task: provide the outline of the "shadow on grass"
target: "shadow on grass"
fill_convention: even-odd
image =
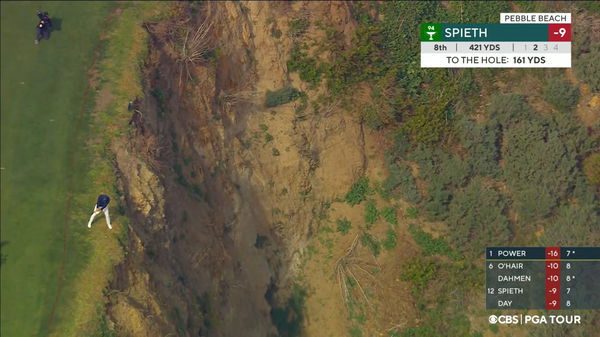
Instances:
[[[62,18],[51,18],[52,23],[52,27],[50,31],[52,32],[57,31],[61,31],[62,27]]]
[[[62,30],[62,18],[51,18],[52,26],[49,30],[48,33],[47,37],[44,39],[48,40],[53,36],[51,35],[55,32],[58,32]]]

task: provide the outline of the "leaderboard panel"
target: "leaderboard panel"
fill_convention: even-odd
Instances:
[[[571,68],[571,23],[553,24],[445,24],[427,23],[421,25],[421,67],[426,68]]]
[[[486,252],[486,309],[543,309],[547,310],[572,309],[600,309],[600,247],[487,247]]]

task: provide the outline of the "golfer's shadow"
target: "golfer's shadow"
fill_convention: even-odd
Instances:
[[[59,31],[61,31],[62,25],[62,19],[60,18],[51,17],[52,23],[52,27],[50,30],[50,32]]]
[[[62,20],[61,18],[57,18],[51,17],[52,26],[48,31],[47,39],[50,39],[53,32],[56,32],[61,31],[62,27]]]

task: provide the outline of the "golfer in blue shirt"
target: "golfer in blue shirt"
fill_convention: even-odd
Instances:
[[[112,230],[111,222],[110,224],[110,219],[108,205],[110,201],[110,199],[108,195],[101,194],[98,198],[96,205],[94,207],[93,212],[88,223],[88,228],[91,228],[91,225],[95,217],[101,212],[103,212],[105,216],[108,228]]]

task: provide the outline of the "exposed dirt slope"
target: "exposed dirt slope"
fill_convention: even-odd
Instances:
[[[356,117],[331,104],[317,114],[309,113],[300,118],[296,112],[298,101],[268,109],[264,107],[265,92],[291,85],[304,91],[309,88],[285,67],[293,41],[288,33],[290,20],[306,17],[311,23],[324,22],[343,33],[349,39],[355,26],[348,3],[216,2],[201,8],[182,6],[180,15],[169,21],[147,27],[152,36],[151,53],[144,67],[146,97],[139,100],[132,117],[130,138],[114,148],[131,218],[129,252],[126,262],[120,266],[109,296],[109,314],[117,330],[124,336],[241,336],[268,336],[278,334],[271,318],[272,307],[283,307],[293,283],[301,275],[312,289],[307,304],[307,333],[312,336],[345,331],[344,302],[331,291],[338,291],[332,278],[307,259],[307,245],[323,224],[319,217],[336,199],[343,198],[349,187],[363,175],[382,176],[384,141],[365,129]],[[203,24],[210,28],[205,41],[212,51],[203,61],[188,63],[181,61],[181,47],[188,30],[192,33]],[[346,209],[338,202],[333,214],[360,218],[362,209]],[[315,39],[324,33],[312,24],[306,33],[306,37]],[[384,258],[394,260],[408,250],[408,244]],[[402,290],[395,286],[386,287],[383,297]],[[396,278],[397,270],[389,269],[381,279]],[[338,311],[329,322],[317,317]],[[391,323],[405,307],[400,305],[393,318],[384,315]],[[335,253],[343,253],[347,242],[343,242]],[[274,37],[274,28],[282,31],[281,38]],[[320,298],[328,301],[323,308]]]

